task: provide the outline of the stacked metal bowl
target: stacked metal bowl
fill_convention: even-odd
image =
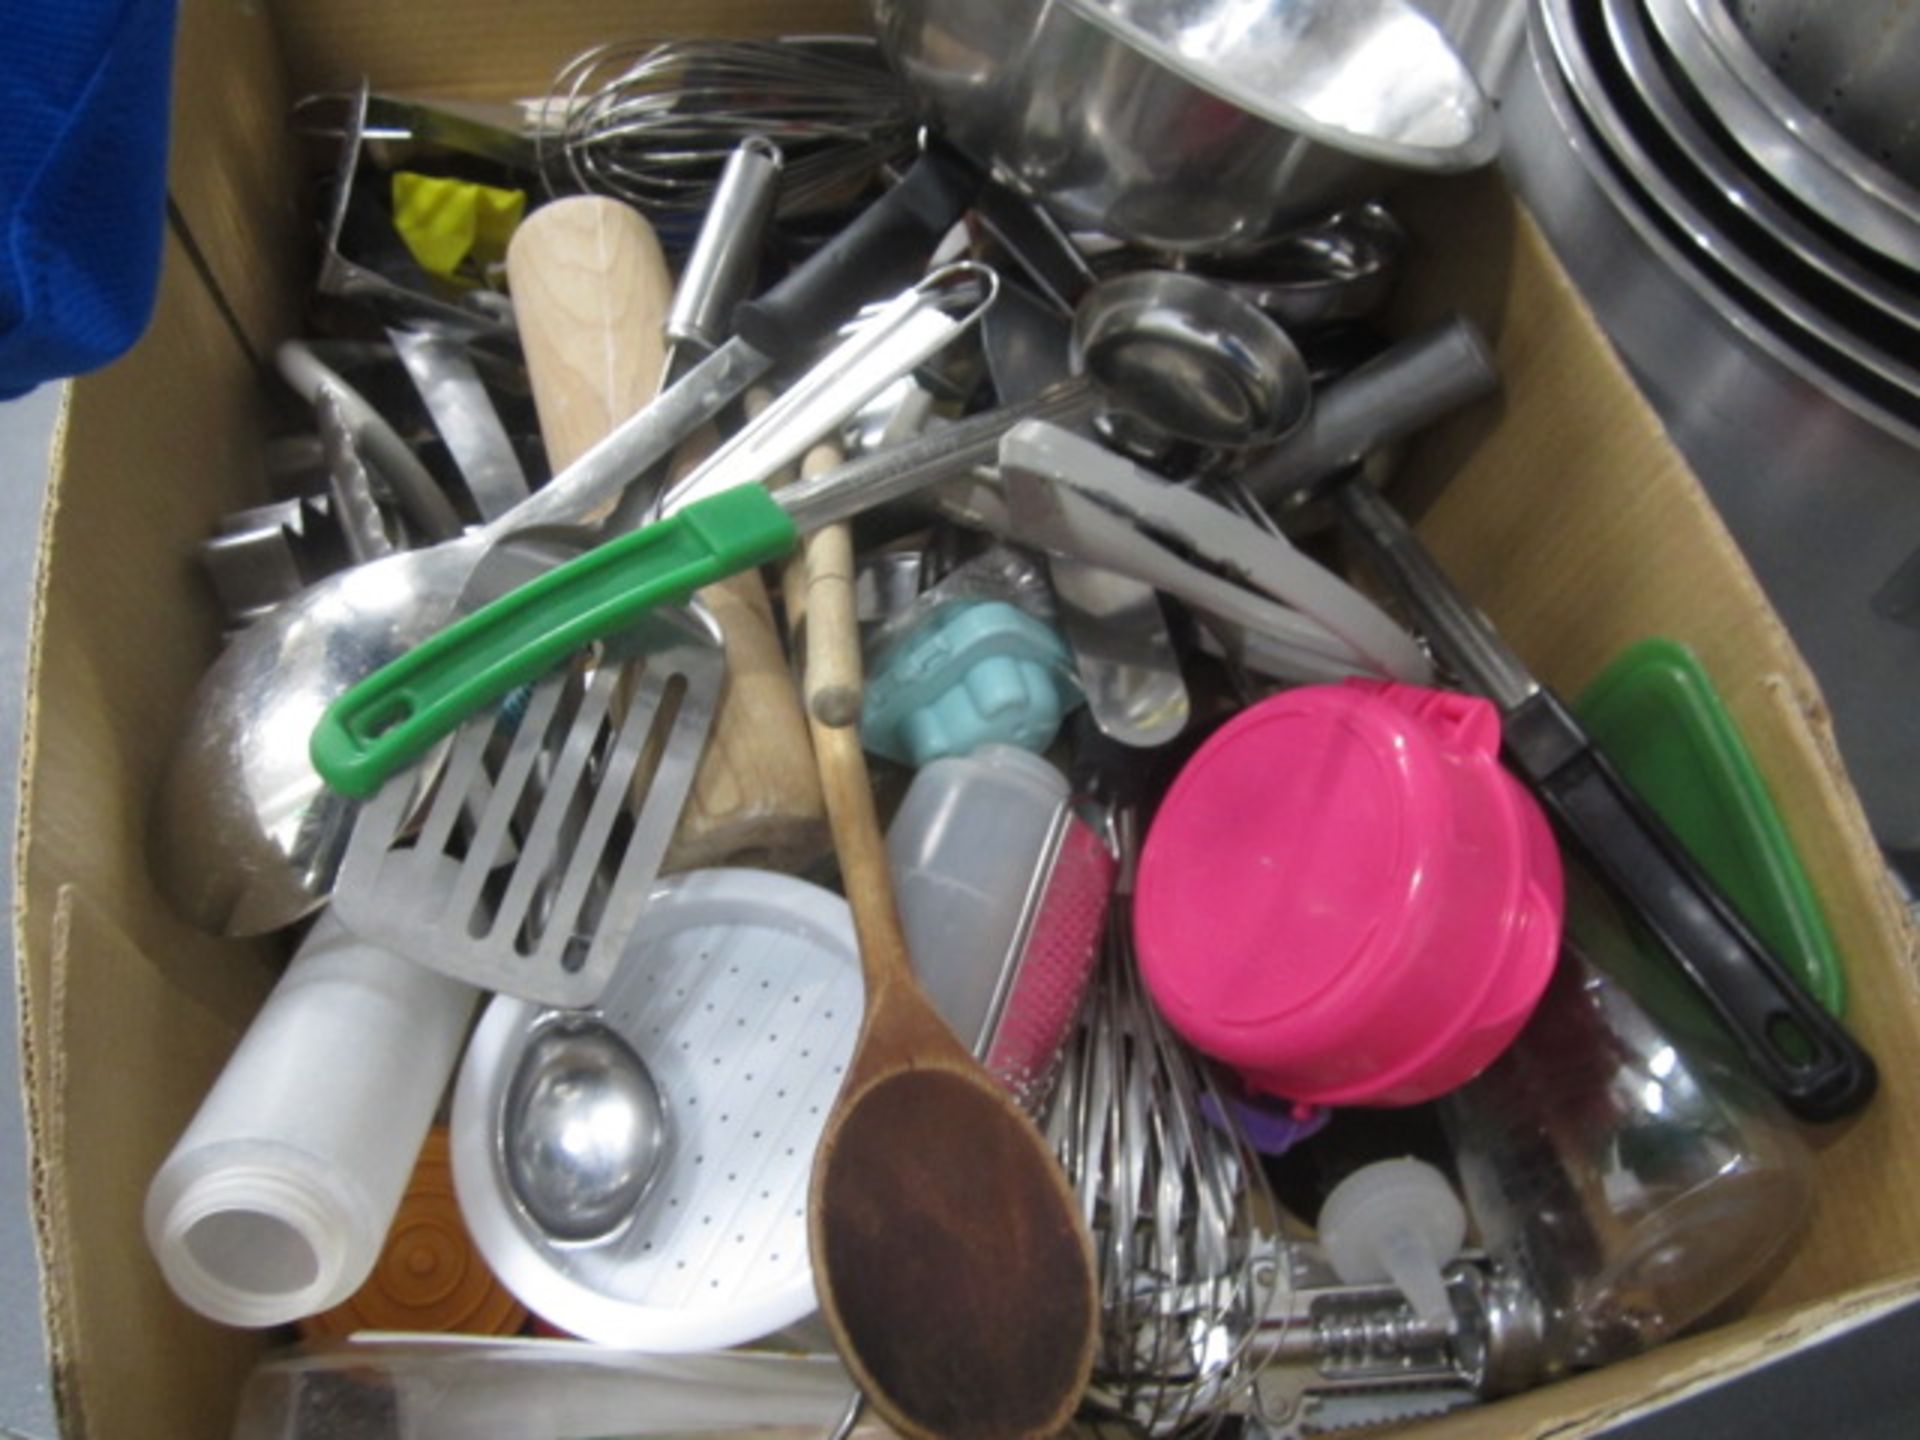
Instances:
[[[1920,877],[1920,783],[1912,718],[1920,699],[1920,114],[1910,99],[1920,67],[1920,9],[1891,0],[1530,0],[1528,51],[1508,83],[1506,168],[1707,488],[1824,684],[1840,740],[1881,840],[1911,874]]]

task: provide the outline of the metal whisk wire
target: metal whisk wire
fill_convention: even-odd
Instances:
[[[779,212],[790,217],[832,208],[855,199],[881,165],[910,153],[917,139],[911,94],[885,68],[872,41],[850,36],[740,41],[639,41],[603,45],[579,54],[560,70],[542,106],[535,132],[548,182],[567,179],[580,189],[614,195],[655,214],[702,213],[725,160],[740,141],[757,134],[775,142],[785,157]]]
[[[1173,1035],[1145,992],[1134,953],[1131,925],[1131,816],[1114,817],[1122,864],[1102,960],[1070,1048],[1045,1128],[1073,1184],[1095,1240],[1103,1314],[1093,1398],[1154,1435],[1203,1435],[1213,1430],[1254,1375],[1248,1348],[1273,1294],[1255,1272],[1280,1252],[1260,1227],[1275,1211],[1265,1178],[1209,1071]]]

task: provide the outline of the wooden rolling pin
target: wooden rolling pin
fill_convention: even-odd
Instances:
[[[557,471],[650,401],[657,392],[665,354],[663,325],[673,289],[664,256],[650,226],[636,210],[600,196],[553,201],[533,213],[516,234],[508,255],[508,276],[550,462]],[[724,862],[793,869],[825,853],[831,843],[805,721],[764,585],[753,572],[698,592],[723,631],[729,674],[711,737],[665,863],[669,869],[690,869]]]
[[[758,571],[749,571],[697,592],[724,631],[729,666],[727,686],[691,797],[666,858],[666,869],[679,870],[729,863],[798,871],[828,853],[832,842],[805,717],[765,583]],[[703,461],[718,442],[710,427],[689,440],[675,458],[669,483]],[[748,392],[744,407],[749,419],[771,402],[772,393],[758,388]]]
[[[557,474],[655,396],[665,362],[664,320],[672,299],[672,276],[652,226],[632,207],[604,197],[560,199],[535,210],[517,230],[508,251],[508,280],[550,468]]]

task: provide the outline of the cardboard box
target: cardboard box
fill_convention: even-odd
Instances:
[[[273,342],[294,328],[313,264],[312,193],[285,128],[289,98],[369,72],[381,88],[477,97],[539,93],[560,61],[593,41],[635,34],[850,28],[863,22],[853,3],[518,3],[514,1],[184,0],[164,286],[152,330],[125,361],[74,385],[46,513],[32,671],[19,909],[24,1054],[36,1209],[59,1405],[68,1434],[98,1440],[226,1434],[237,1384],[266,1341],[206,1323],[172,1299],[145,1249],[139,1215],[144,1188],[276,974],[277,945],[221,941],[192,931],[169,912],[147,874],[148,808],[197,678],[216,650],[217,617],[191,552],[220,512],[258,499]],[[1426,1428],[1424,1435],[1573,1435],[1762,1361],[1781,1348],[1920,1292],[1920,1080],[1903,1059],[1920,1040],[1912,938],[1838,761],[1817,688],[1725,532],[1527,219],[1490,176],[1410,193],[1405,206],[1421,241],[1404,318],[1459,307],[1496,337],[1507,393],[1414,448],[1405,467],[1409,494],[1434,497],[1423,524],[1432,546],[1547,680],[1572,693],[1630,640],[1660,632],[1692,644],[1714,674],[1771,782],[1834,927],[1849,973],[1852,1024],[1883,1063],[1884,1091],[1861,1121],[1825,1142],[1812,1233],[1739,1321],[1633,1362]]]

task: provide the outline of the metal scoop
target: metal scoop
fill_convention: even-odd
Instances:
[[[1177,440],[1216,450],[1244,449],[1273,441],[1302,422],[1311,406],[1311,380],[1306,364],[1285,332],[1255,307],[1213,282],[1176,271],[1143,271],[1108,280],[1090,290],[1077,306],[1072,335],[1072,361],[1116,400],[1116,410],[1106,419],[1117,442],[1134,453],[1149,453]]]
[[[591,1017],[560,1017],[540,1030],[527,1045],[509,1085],[501,1114],[499,1139],[511,1190],[530,1218],[555,1239],[588,1242],[610,1234],[632,1219],[660,1171],[670,1136],[660,1092],[647,1066],[620,1035]]]

